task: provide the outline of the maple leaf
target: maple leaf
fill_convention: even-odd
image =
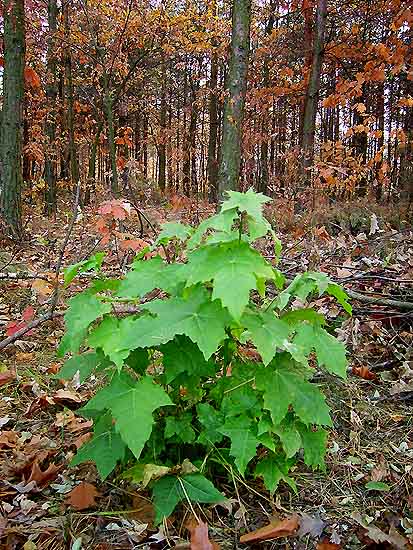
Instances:
[[[268,525],[244,535],[240,536],[240,542],[242,543],[275,539],[294,535],[298,529],[299,523],[298,515],[294,515],[283,520],[275,520]]]
[[[332,543],[327,540],[323,540],[317,544],[317,550],[339,550],[342,548],[340,544],[334,543]]]
[[[69,492],[67,497],[66,502],[73,507],[78,510],[83,510],[92,507],[96,505],[96,497],[100,496],[95,486],[87,482],[82,482]]]
[[[252,428],[253,424],[252,420],[245,415],[240,415],[242,416],[228,418],[223,426],[218,431],[229,437],[231,440],[230,454],[235,458],[235,462],[240,473],[244,474],[246,468],[251,459],[256,455],[256,449],[260,442],[254,434]]]

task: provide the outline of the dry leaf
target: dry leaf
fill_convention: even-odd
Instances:
[[[379,377],[366,366],[358,367],[354,367],[353,365],[352,369],[352,373],[357,376],[366,380],[373,380],[377,381]]]
[[[86,482],[82,482],[73,489],[68,495],[66,500],[68,504],[78,510],[83,510],[91,507],[96,505],[95,498],[100,495],[95,486],[91,484]]]
[[[32,290],[34,290],[37,295],[41,298],[45,298],[49,296],[53,293],[54,289],[52,285],[46,281],[41,279],[36,279],[32,284]]]
[[[294,515],[281,521],[275,520],[268,525],[252,532],[244,535],[240,537],[240,543],[263,540],[267,540],[290,536],[295,535],[299,525],[298,515]]]
[[[88,432],[78,437],[73,443],[75,445],[77,450],[79,450],[80,447],[91,439],[93,434],[91,433],[93,432]]]
[[[382,480],[386,479],[389,474],[387,463],[383,455],[380,455],[379,459],[379,463],[373,468],[370,474],[370,477],[371,481],[378,482],[382,481]]]
[[[0,387],[9,383],[12,381],[16,378],[16,373],[13,371],[11,370],[7,370],[3,372],[0,372]]]
[[[187,528],[190,532],[191,540],[191,544],[190,546],[191,550],[218,550],[220,546],[210,541],[208,535],[208,525],[201,521],[197,522],[193,519],[187,523]]]
[[[0,448],[5,447],[12,448],[16,446],[18,435],[16,432],[12,431],[4,431],[0,433]]]
[[[328,541],[321,541],[321,542],[317,544],[317,550],[339,550],[341,549],[341,545],[340,544],[332,543]]]
[[[377,543],[385,542],[389,543],[393,547],[399,550],[406,550],[408,547],[408,541],[403,537],[393,528],[391,528],[388,534],[383,531],[377,527],[368,523],[358,512],[354,512],[350,515],[359,525],[365,529],[367,537],[373,541]]]
[[[141,495],[137,494],[133,496],[132,505],[133,511],[128,514],[128,518],[138,521],[141,523],[145,523],[150,525],[153,524],[155,517],[155,512],[153,504],[148,499]]]
[[[78,394],[77,393],[66,390],[61,389],[61,390],[56,391],[53,397],[56,402],[65,404],[69,403],[73,404],[74,403],[78,404],[82,403],[85,399],[83,398]]]
[[[300,537],[310,534],[311,536],[319,538],[323,531],[325,524],[319,517],[313,517],[305,513],[300,513],[300,525],[298,533]]]
[[[43,471],[40,467],[38,458],[33,463],[28,483],[32,481],[36,481],[36,483],[39,487],[43,487],[49,482],[56,478],[59,471],[62,469],[63,465],[56,466],[55,464],[51,463],[46,470]]]

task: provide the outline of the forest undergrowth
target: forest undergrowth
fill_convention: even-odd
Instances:
[[[0,548],[33,550],[37,549],[186,548],[319,548],[413,548],[413,431],[411,410],[413,398],[412,327],[413,295],[413,255],[412,232],[406,211],[367,204],[322,207],[319,211],[294,213],[293,205],[272,203],[265,212],[284,245],[278,267],[289,280],[302,271],[322,271],[343,287],[353,298],[353,316],[348,316],[328,295],[312,299],[311,306],[324,315],[338,338],[347,345],[349,363],[347,380],[339,380],[327,373],[317,372],[315,379],[322,384],[333,419],[333,427],[329,432],[325,471],[313,471],[300,463],[290,471],[298,489],[296,494],[285,484],[280,484],[272,498],[259,479],[246,481],[238,476],[213,480],[228,500],[223,504],[200,506],[183,501],[170,518],[156,527],[149,493],[115,473],[102,483],[94,465],[89,463],[70,468],[69,463],[78,449],[90,439],[93,422],[76,412],[93,396],[100,384],[98,375],[81,384],[79,379],[60,380],[58,374],[63,362],[55,353],[65,329],[61,317],[68,299],[87,287],[92,277],[86,272],[65,289],[62,284],[63,268],[83,260],[104,249],[103,273],[119,278],[140,248],[155,241],[161,224],[168,220],[196,224],[214,211],[206,202],[173,197],[161,204],[143,204],[140,214],[120,200],[101,204],[99,208],[80,208],[71,232],[72,204],[60,207],[59,219],[51,223],[35,213],[30,218],[27,229],[32,238],[19,249],[4,241],[0,257],[0,337],[5,340],[53,308],[53,316],[1,349],[0,368],[1,403],[0,408]],[[258,249],[269,262],[274,261],[273,247],[269,240],[260,240]],[[210,530],[198,542],[194,519],[204,522]],[[56,294],[55,275],[61,257],[59,290]]]

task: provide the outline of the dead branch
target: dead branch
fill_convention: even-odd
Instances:
[[[345,292],[352,298],[363,303],[379,305],[396,308],[397,309],[407,311],[413,311],[413,302],[403,301],[384,298],[369,296],[353,291],[349,289],[345,288]]]

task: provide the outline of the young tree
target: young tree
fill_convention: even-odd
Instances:
[[[222,142],[221,155],[218,176],[218,199],[222,201],[225,191],[237,189],[240,171],[242,126],[246,91],[250,38],[251,0],[234,0],[232,18],[232,33],[228,74],[226,83],[227,95],[224,107],[224,112]]]
[[[21,193],[23,182],[22,151],[23,135],[24,66],[25,60],[24,0],[4,0],[3,5],[4,31],[4,80],[3,89],[4,97],[3,104],[1,141],[2,179],[0,199],[0,210],[6,226],[6,230],[12,238],[18,240],[22,238],[21,201]]]

